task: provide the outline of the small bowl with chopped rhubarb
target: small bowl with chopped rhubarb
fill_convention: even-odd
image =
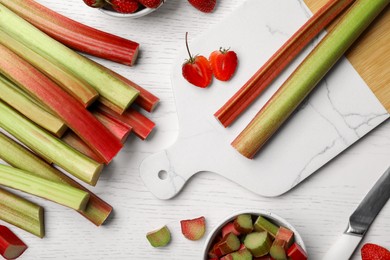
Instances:
[[[295,228],[284,219],[270,212],[259,210],[247,210],[245,211],[237,212],[227,217],[217,226],[211,232],[206,241],[203,258],[205,260],[232,260],[236,259],[279,260],[306,260],[307,256],[306,249],[303,240]]]
[[[137,18],[142,17],[153,12],[162,6],[166,0],[104,0],[104,4],[100,9],[102,12],[111,16],[123,18]]]

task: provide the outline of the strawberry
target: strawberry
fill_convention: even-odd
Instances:
[[[207,59],[203,56],[198,55],[194,57],[191,54],[189,50],[187,37],[189,33],[186,33],[186,45],[188,53],[190,58],[182,65],[182,74],[185,79],[189,82],[194,85],[202,88],[206,88],[211,83],[212,79],[212,71],[209,63]]]
[[[139,7],[140,6],[138,1],[136,0],[109,0],[108,3],[112,5],[112,8],[116,11],[120,13],[133,13],[137,11]]]
[[[192,240],[198,240],[202,238],[205,233],[205,219],[203,216],[198,218],[189,220],[184,220],[180,221],[181,225],[181,229],[183,234],[187,239]]]
[[[367,243],[361,248],[361,252],[362,260],[390,260],[390,251],[378,245],[369,243]]]
[[[219,51],[213,51],[210,55],[209,59],[211,67],[215,77],[220,80],[223,81],[228,81],[233,75],[237,67],[238,61],[236,53],[233,51],[229,51],[229,49],[224,49],[220,48]]]
[[[105,3],[105,1],[103,0],[83,0],[85,4],[91,7],[98,8],[103,7]]]
[[[164,1],[162,0],[138,0],[139,3],[144,6],[148,8],[156,8]]]
[[[201,11],[201,12],[210,13],[214,10],[216,4],[216,0],[188,0],[190,4],[196,8],[197,9]]]

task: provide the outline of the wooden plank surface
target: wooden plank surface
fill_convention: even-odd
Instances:
[[[384,106],[390,113],[390,5],[382,13],[350,49],[346,56]],[[320,7],[329,0],[305,0],[306,3],[313,12],[317,11]]]

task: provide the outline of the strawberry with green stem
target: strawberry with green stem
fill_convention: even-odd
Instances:
[[[209,62],[205,57],[201,55],[197,55],[194,57],[191,55],[188,44],[188,32],[186,32],[185,38],[187,51],[189,55],[189,59],[182,65],[182,74],[185,79],[190,83],[201,88],[205,88],[211,84],[212,78],[212,71]]]

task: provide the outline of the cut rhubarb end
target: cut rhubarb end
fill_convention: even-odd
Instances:
[[[222,240],[215,245],[214,249],[214,253],[218,256],[220,257],[228,254],[238,250],[240,246],[240,241],[237,236],[232,233],[229,233],[229,234],[222,238]]]
[[[82,24],[70,19],[55,12],[32,0],[1,0],[2,3],[28,21],[52,37],[73,49],[90,54],[91,55],[121,63],[132,66],[137,58],[139,46],[136,42],[119,37],[96,29]]]
[[[270,238],[268,234],[268,232],[264,231],[262,232],[253,232],[247,235],[244,242],[246,248],[251,252],[254,257],[260,257],[265,255],[269,253],[272,243]]]
[[[252,216],[249,214],[244,214],[237,216],[235,220],[234,221],[234,227],[239,233],[243,234],[247,234],[253,231],[253,227]]]
[[[44,237],[45,232],[44,225],[44,209],[40,206],[29,201],[21,197],[10,192],[0,188],[0,219],[10,224],[18,227],[40,238]]]
[[[221,123],[225,127],[227,127],[233,123],[236,119],[264,90],[304,48],[304,47],[342,12],[356,0],[336,0],[334,1],[329,1],[319,10],[273,55],[241,88],[241,89],[232,96],[214,115]]]
[[[201,217],[189,220],[184,220],[180,221],[182,234],[188,239],[193,241],[201,239],[204,236],[206,228],[205,218],[203,216]]]
[[[287,242],[284,240],[279,239],[275,239],[273,242],[269,252],[272,257],[276,260],[287,260],[286,249]]]
[[[229,254],[219,259],[222,260],[252,260],[253,258],[253,257],[249,250],[245,249],[242,249],[235,252]]]
[[[8,228],[6,226],[0,225],[0,253],[4,258],[9,259],[15,259],[22,255],[25,250],[27,249],[27,245]]]
[[[254,224],[254,230],[259,232],[264,231],[268,232],[274,239],[279,229],[279,227],[274,224],[264,217],[263,216],[259,216],[256,220]]]
[[[168,245],[171,240],[171,234],[167,226],[165,226],[157,230],[149,232],[146,236],[148,240],[153,247],[163,247],[167,245]]]
[[[311,52],[271,98],[233,142],[232,145],[239,153],[248,158],[253,158],[256,154],[284,123],[301,103],[315,87],[363,32],[388,4],[388,0],[380,0],[376,1],[364,0],[354,2],[352,6],[332,29]]]
[[[277,235],[276,233],[275,239],[278,239],[286,241],[286,248],[290,247],[294,241],[294,232],[289,229],[286,228],[281,226],[278,230]]]
[[[225,225],[222,229],[222,237],[225,237],[227,234],[232,233],[236,235],[237,236],[241,235],[240,234],[240,232],[239,232],[235,229],[234,224],[233,222],[229,222],[229,223]]]
[[[295,243],[288,249],[287,253],[288,257],[292,260],[307,260],[307,255],[305,251],[296,243]]]
[[[65,183],[79,189],[82,189],[90,194],[90,198],[85,210],[79,212],[85,217],[97,226],[102,225],[112,212],[113,208],[106,202],[101,199],[93,193],[74,180],[50,165],[46,163],[24,147],[11,139],[0,133],[0,158],[9,164],[15,167],[29,172],[45,179],[61,183]],[[13,205],[13,209],[21,209],[17,212],[31,212],[31,213],[27,219],[31,219],[32,224],[24,225],[24,228],[33,228],[31,232],[39,236],[39,234],[43,234],[43,209],[40,207],[28,202],[20,202],[16,199],[11,201],[12,196],[8,195],[5,197],[0,197],[0,206],[2,201],[7,205]],[[25,222],[22,213],[21,215],[21,219],[17,218],[16,219],[17,224]],[[11,217],[12,218],[5,221],[15,225],[15,222],[9,222],[15,219]],[[1,209],[5,209],[5,207],[0,207],[0,217],[1,215]],[[39,229],[39,223],[41,223],[41,229]],[[18,216],[18,214],[13,214],[14,216]]]
[[[0,164],[0,184],[18,190],[50,200],[57,203],[77,210],[84,210],[89,199],[89,194],[86,192],[65,184],[53,182],[40,177],[38,177],[28,172],[8,166]]]

